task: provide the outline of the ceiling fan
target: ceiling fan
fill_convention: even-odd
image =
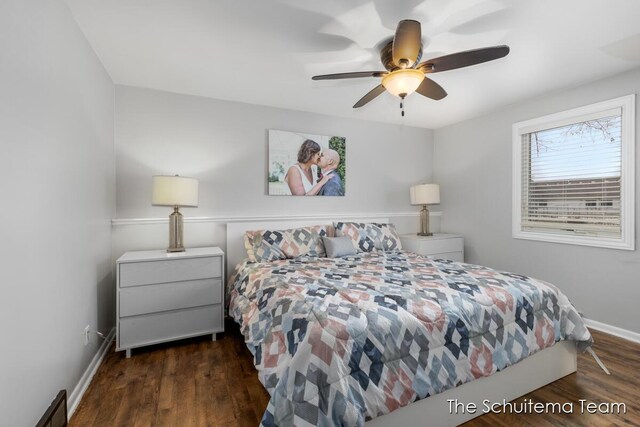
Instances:
[[[419,63],[422,55],[421,24],[414,20],[401,20],[398,25],[393,39],[383,46],[380,52],[381,62],[387,71],[370,71],[341,73],[313,76],[312,80],[326,80],[371,77],[382,78],[381,83],[360,99],[352,108],[359,108],[365,105],[385,91],[403,99],[414,92],[435,100],[439,100],[447,96],[447,92],[437,83],[425,76],[427,74],[441,72],[469,66],[501,58],[507,55],[510,50],[508,46],[503,45],[464,51],[432,59]],[[401,100],[400,108],[404,107]]]

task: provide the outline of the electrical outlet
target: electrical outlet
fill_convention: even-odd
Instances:
[[[87,325],[84,329],[84,344],[86,347],[89,343],[90,329],[90,325]]]

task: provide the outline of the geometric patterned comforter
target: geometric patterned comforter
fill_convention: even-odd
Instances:
[[[260,378],[271,398],[262,420],[262,426],[326,426],[335,425],[362,426],[366,420],[382,415],[421,399],[484,376],[488,376],[560,340],[574,340],[582,350],[591,344],[591,337],[580,316],[567,298],[553,285],[518,274],[496,271],[486,267],[426,257],[405,251],[363,253],[343,258],[300,258],[238,265],[229,284],[229,312],[240,325]]]

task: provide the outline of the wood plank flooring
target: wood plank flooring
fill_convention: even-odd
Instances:
[[[234,322],[227,322],[227,333],[218,335],[218,341],[212,343],[210,336],[143,348],[134,351],[132,358],[126,359],[123,352],[116,353],[112,350],[105,358],[70,422],[70,426],[257,426],[270,398],[258,380],[251,356]],[[640,426],[640,345],[592,330],[595,341],[594,348],[611,372],[611,377],[604,374],[589,354],[579,354],[577,372],[516,400],[531,399],[536,402],[574,402],[574,408],[579,409],[578,400],[583,399],[596,402],[625,402],[627,409],[626,414],[580,414],[578,409],[573,415],[551,414],[504,415],[487,414],[466,423],[464,427],[485,426]]]
[[[486,414],[462,425],[466,427],[479,426],[502,426],[506,427],[521,426],[640,426],[640,345],[602,332],[591,330],[594,341],[594,350],[611,372],[610,376],[606,375],[588,353],[578,354],[578,372],[554,382],[514,401],[522,403],[525,398],[537,402],[557,402],[561,403],[574,402],[574,411],[573,415],[559,414],[526,414],[508,415]],[[626,404],[626,414],[580,414],[580,399],[598,403],[622,402]]]

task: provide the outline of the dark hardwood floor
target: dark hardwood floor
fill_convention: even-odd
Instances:
[[[529,399],[535,402],[557,402],[561,403],[573,402],[574,411],[573,415],[559,414],[525,414],[509,415],[486,414],[462,425],[466,427],[485,426],[622,426],[640,426],[640,345],[602,332],[591,330],[594,341],[594,350],[612,374],[607,376],[587,352],[578,354],[578,372],[565,377],[551,384],[536,390],[514,401],[519,402]],[[580,414],[580,398],[597,404],[621,402],[626,404],[626,414]]]
[[[218,335],[218,341],[214,342],[205,337],[143,348],[134,351],[132,358],[126,359],[123,352],[110,352],[104,360],[70,422],[72,426],[258,426],[269,397],[259,381],[251,357],[235,324],[227,321],[227,333]],[[596,426],[640,425],[640,345],[592,330],[595,341],[594,348],[613,375],[607,376],[587,353],[578,356],[578,372],[535,391],[517,400],[530,399],[536,402],[574,402],[574,408],[579,409],[578,399],[596,402],[625,402],[627,414],[580,414],[578,409],[573,415],[548,414],[506,415],[485,414],[467,423],[464,427],[481,426]]]

